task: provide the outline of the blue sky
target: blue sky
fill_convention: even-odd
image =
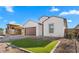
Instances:
[[[7,26],[5,25],[9,23],[12,24],[23,24],[29,20],[39,21],[39,19],[43,16],[60,16],[66,18],[68,22],[68,27],[71,28],[75,27],[78,23],[79,25],[79,6],[0,6],[0,28],[4,28]]]

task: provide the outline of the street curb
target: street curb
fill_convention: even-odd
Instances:
[[[52,49],[50,53],[54,53],[55,50],[60,43],[60,41],[58,41],[58,42],[54,48]]]
[[[33,52],[23,48],[17,48],[19,49],[26,52],[30,53],[34,53]]]

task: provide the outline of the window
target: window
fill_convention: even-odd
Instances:
[[[53,33],[54,31],[54,25],[53,24],[49,24],[49,33]]]

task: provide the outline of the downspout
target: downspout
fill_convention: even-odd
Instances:
[[[65,28],[64,33],[64,37],[67,37],[68,33],[68,28],[67,23],[67,19],[64,18],[64,24]]]

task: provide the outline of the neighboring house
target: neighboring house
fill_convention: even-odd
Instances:
[[[68,28],[68,30],[67,28],[65,32],[67,36],[72,35],[72,34],[76,37],[78,34],[79,36],[79,24],[73,28]]]
[[[79,30],[79,24],[74,28],[77,29]]]
[[[77,38],[79,38],[79,24],[75,27],[76,31]]]
[[[74,28],[76,33],[77,34],[79,35],[79,24]]]
[[[73,32],[77,34],[79,31],[79,24],[77,25],[73,28],[70,28],[66,29],[66,32]]]
[[[19,25],[15,24],[7,24],[6,33],[8,35],[21,35],[22,33],[22,31],[23,27]]]
[[[67,27],[67,23],[66,19],[61,17],[55,16],[50,17],[44,16],[43,18],[42,16],[39,22],[40,23],[37,23],[33,21],[29,20],[28,22],[24,24],[25,31],[25,35],[32,36],[30,35],[39,36],[54,37],[64,37],[65,33],[66,32],[64,32]]]

